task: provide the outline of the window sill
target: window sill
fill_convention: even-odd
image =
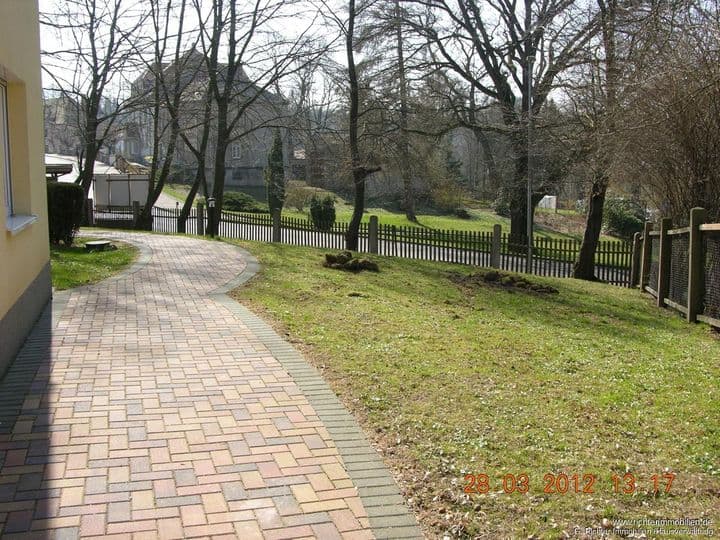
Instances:
[[[7,219],[6,228],[13,236],[17,234],[23,230],[27,228],[34,223],[39,219],[37,215],[20,215],[16,214],[11,216]]]

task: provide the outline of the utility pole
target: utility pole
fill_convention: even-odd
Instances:
[[[532,180],[532,166],[531,155],[532,149],[533,95],[533,66],[534,52],[532,49],[531,31],[532,15],[532,0],[525,0],[525,18],[526,38],[525,51],[527,62],[526,84],[527,102],[527,181],[526,226],[527,246],[526,273],[532,273],[533,245]]]

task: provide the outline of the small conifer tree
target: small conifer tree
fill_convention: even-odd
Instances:
[[[270,212],[282,209],[284,203],[285,195],[284,160],[283,156],[282,141],[279,130],[275,129],[273,144],[268,157],[268,165],[265,171],[265,180],[267,191],[267,201]]]

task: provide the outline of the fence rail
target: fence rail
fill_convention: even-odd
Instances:
[[[360,224],[358,252],[399,257],[498,268],[506,271],[527,272],[527,245],[516,242],[497,225],[492,232],[433,229],[420,227],[380,224],[376,216],[372,216],[369,223]],[[310,220],[258,214],[240,213],[221,211],[216,229],[220,237],[266,242],[282,242],[288,244],[338,250],[344,249],[349,223],[337,222],[328,230],[318,230]],[[578,240],[535,237],[530,272],[537,275],[556,277],[571,277],[581,244]],[[595,274],[602,280],[615,285],[630,286],[633,249],[631,243],[615,241],[600,241],[596,254]],[[196,205],[184,219],[179,209],[153,207],[152,212],[152,230],[165,233],[183,232],[202,235],[209,230],[208,215],[203,205]],[[94,210],[94,223],[99,226],[131,228],[139,215],[140,207],[136,204],[129,208]]]
[[[635,242],[642,254],[639,274],[633,273],[632,285],[637,286],[655,297],[658,307],[668,307],[683,313],[689,322],[702,321],[720,328],[720,224],[705,224],[705,209],[695,207],[690,214],[690,226],[672,229],[671,219],[662,219],[658,228],[650,222],[646,223],[644,233],[636,235]]]

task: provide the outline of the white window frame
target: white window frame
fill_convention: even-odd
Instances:
[[[13,215],[13,203],[12,180],[10,158],[11,160],[9,136],[8,106],[7,93],[7,86],[5,81],[0,78],[0,149],[3,153],[3,168],[2,172],[5,196],[4,202],[8,218]]]
[[[242,151],[241,144],[237,142],[231,144],[231,158],[234,159],[240,159],[242,154]]]

